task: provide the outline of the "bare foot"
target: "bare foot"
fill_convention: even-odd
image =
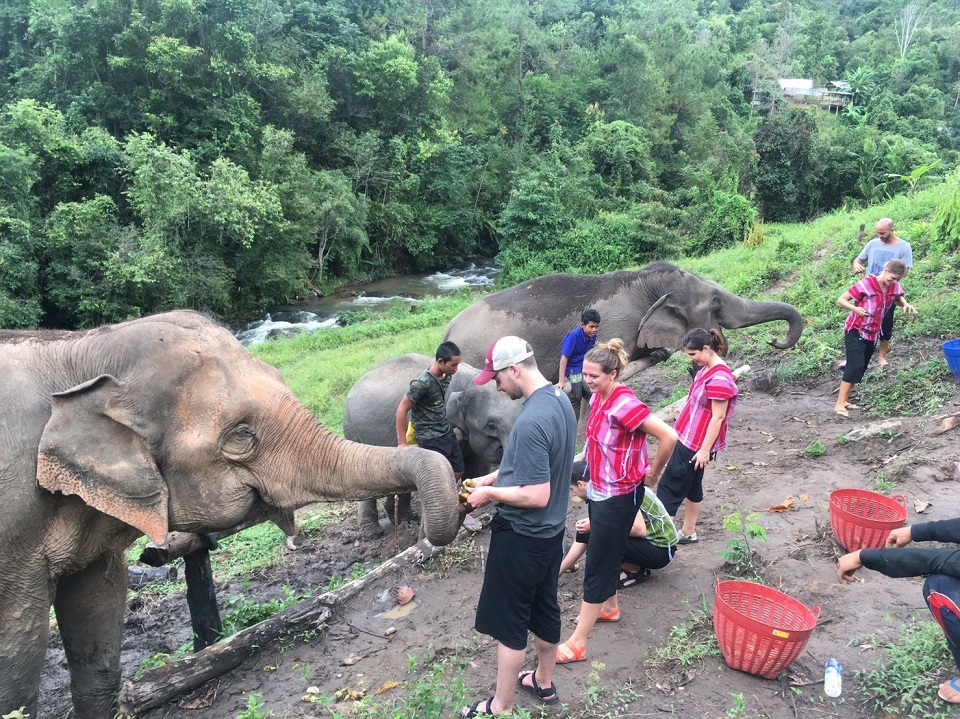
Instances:
[[[849,410],[850,409],[858,409],[859,405],[849,402],[845,403],[845,408]]]
[[[955,677],[939,685],[938,696],[943,700],[952,704],[960,704],[960,677]]]
[[[835,414],[842,417],[849,417],[849,413],[845,407],[841,405],[837,405],[834,409]]]
[[[886,367],[890,364],[889,363],[886,359],[882,359],[878,360],[878,366],[881,367]]]

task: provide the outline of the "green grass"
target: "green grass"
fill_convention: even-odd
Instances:
[[[251,347],[252,354],[279,369],[286,383],[303,404],[331,431],[342,435],[343,407],[346,394],[363,373],[389,358],[413,352],[432,356],[441,340],[448,321],[473,300],[467,291],[453,296],[427,299],[409,310],[400,302],[390,311],[368,321],[337,329],[327,329],[262,343]]]
[[[691,611],[683,623],[673,626],[664,645],[654,650],[651,662],[654,666],[665,667],[672,664],[678,664],[683,667],[700,662],[707,657],[721,656],[721,652],[716,640],[711,613],[705,597],[701,596],[699,606]]]
[[[885,656],[873,670],[858,672],[860,691],[870,699],[869,710],[877,712],[884,712],[897,716],[922,717],[932,719],[957,715],[937,697],[937,688],[940,683],[954,674],[956,669],[939,625],[931,620],[923,620],[905,626],[897,641],[877,641],[874,637],[871,643],[880,644]]]

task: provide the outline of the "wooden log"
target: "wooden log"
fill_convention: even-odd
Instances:
[[[236,668],[254,652],[265,647],[280,636],[298,633],[307,630],[324,631],[331,614],[329,607],[341,605],[373,582],[408,564],[421,562],[445,550],[441,547],[435,547],[426,540],[422,540],[361,577],[335,590],[320,595],[281,612],[267,620],[209,646],[190,656],[146,672],[140,678],[127,680],[121,689],[119,700],[120,714],[134,716],[159,706],[168,701]]]
[[[203,549],[216,549],[217,540],[233,535],[245,529],[260,523],[263,519],[256,519],[238,525],[232,528],[215,533],[205,534],[198,534],[186,532],[170,532],[162,545],[150,541],[145,547],[137,561],[150,566],[159,567],[173,560],[183,557],[192,552]]]

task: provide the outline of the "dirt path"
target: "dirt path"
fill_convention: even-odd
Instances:
[[[673,563],[649,582],[621,593],[622,621],[595,628],[588,658],[604,665],[598,671],[590,662],[558,668],[556,682],[564,704],[550,715],[603,716],[632,695],[643,695],[619,716],[723,717],[735,707],[735,695],[742,695],[747,716],[790,717],[858,717],[870,714],[853,674],[878,660],[881,652],[856,639],[872,635],[896,637],[903,622],[924,614],[919,579],[892,580],[864,570],[862,583],[841,587],[836,580],[836,558],[840,552],[830,532],[828,498],[831,491],[841,487],[872,488],[879,473],[907,498],[909,523],[955,516],[960,505],[960,485],[953,471],[960,458],[960,427],[936,437],[933,418],[898,418],[900,427],[859,443],[839,441],[842,434],[880,420],[857,415],[845,421],[831,412],[835,377],[818,384],[785,386],[769,393],[753,390],[749,381],[741,383],[743,396],[731,426],[729,453],[708,469],[699,544],[682,547]],[[330,709],[301,700],[310,685],[329,695],[345,687],[371,692],[387,682],[407,679],[408,657],[460,655],[471,660],[464,679],[476,699],[491,695],[495,676],[495,649],[489,638],[474,633],[472,626],[489,532],[462,537],[439,558],[363,591],[343,608],[324,634],[305,643],[294,640],[250,657],[244,666],[190,697],[147,714],[146,719],[186,716],[198,719],[233,719],[246,707],[248,692],[259,692],[276,717],[331,717]],[[729,669],[718,656],[687,664],[653,662],[653,653],[670,641],[671,627],[683,625],[704,604],[712,608],[715,584],[727,572],[719,555],[733,535],[722,528],[722,505],[736,499],[761,514],[769,539],[758,546],[764,580],[808,605],[821,607],[821,618],[804,651],[781,680],[766,680]],[[371,559],[378,547],[360,542],[353,517],[245,584],[220,587],[220,598],[242,592],[262,599],[280,595],[284,584],[299,592],[313,588],[354,561]],[[182,594],[153,604],[133,599],[125,628],[124,651],[125,677],[145,656],[172,651],[189,638],[189,622]],[[68,704],[63,663],[53,638],[44,687],[44,717],[65,717]],[[842,701],[825,700],[821,688],[823,662],[834,655],[846,668]],[[560,580],[566,637],[579,608],[582,572]],[[390,590],[406,583],[417,592],[409,615],[391,619],[379,616],[394,605]],[[767,511],[790,495],[796,503],[787,514]],[[803,450],[816,440],[826,449],[822,456],[806,457]],[[944,413],[960,411],[960,383]],[[568,527],[585,514],[585,506],[572,504]],[[599,688],[602,701],[596,710],[588,709],[591,689]],[[931,506],[919,516],[914,503],[929,502]],[[696,636],[678,645],[694,647]],[[523,696],[520,705],[536,708]]]

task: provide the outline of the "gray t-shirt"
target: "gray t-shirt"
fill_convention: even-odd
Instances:
[[[450,380],[449,375],[441,380],[427,369],[423,371],[411,382],[406,396],[412,401],[413,407],[410,413],[416,436],[418,440],[427,440],[446,435],[451,429],[446,413],[445,402]]]
[[[543,538],[554,537],[565,529],[577,425],[572,407],[565,393],[549,383],[535,391],[526,399],[507,441],[496,484],[501,487],[531,485],[549,482],[551,486],[549,503],[543,508],[521,508],[498,503],[498,513],[511,524],[513,530],[522,535]]]
[[[912,248],[906,240],[901,239],[896,243],[891,245],[885,244],[880,238],[874,238],[867,243],[858,258],[862,262],[866,261],[866,274],[877,276],[881,273],[886,262],[892,259],[901,259],[909,270],[912,265]]]

